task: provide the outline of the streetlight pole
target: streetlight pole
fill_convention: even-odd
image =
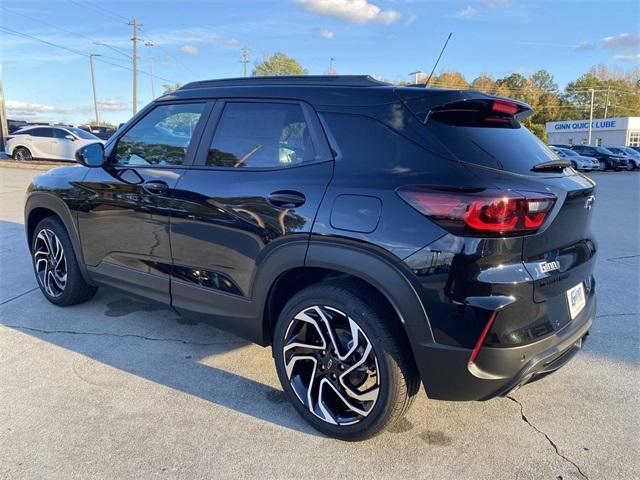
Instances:
[[[153,61],[152,52],[151,48],[149,48],[149,70],[151,81],[151,85],[152,99],[155,99],[155,89],[154,85],[153,66]],[[155,45],[154,41],[149,40],[144,43],[145,46],[150,47],[156,46]]]
[[[249,62],[249,52],[247,46],[243,46],[242,49],[242,58],[241,62],[243,65],[243,77],[247,77],[247,66]]]
[[[588,132],[588,145],[591,145],[592,135],[593,110],[594,102],[594,90],[595,89],[591,88],[589,90],[591,94],[590,111],[589,127]]]
[[[91,77],[92,84],[93,98],[95,117],[96,124],[99,124],[100,120],[98,111],[96,91],[95,76],[94,66],[93,59],[95,57],[102,56],[99,54],[89,54]]]

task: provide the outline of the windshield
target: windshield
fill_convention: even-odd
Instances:
[[[578,154],[572,150],[563,148],[557,148],[558,151],[567,156],[578,156]]]
[[[594,147],[593,147],[596,151],[602,154],[613,155],[614,155],[614,153],[606,148],[602,147],[596,146]]]
[[[94,135],[86,131],[79,128],[72,127],[68,127],[67,130],[71,132],[79,138],[89,140],[97,140],[99,141],[100,139]]]

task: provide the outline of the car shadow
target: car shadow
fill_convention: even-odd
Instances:
[[[13,259],[3,258],[3,283],[15,283],[23,290],[14,292],[0,303],[0,325],[71,351],[106,365],[240,413],[283,427],[316,436],[321,435],[302,420],[281,390],[266,383],[277,384],[270,351],[208,325],[188,320],[166,306],[127,296],[116,289],[101,287],[95,298],[81,305],[63,308],[50,305],[35,286],[22,224],[0,221],[0,236],[3,246],[11,250]],[[11,269],[10,262],[20,267]]]

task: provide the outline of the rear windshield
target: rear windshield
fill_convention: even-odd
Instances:
[[[446,111],[433,113],[427,121],[426,126],[459,160],[479,165],[522,174],[534,174],[531,169],[538,164],[554,160],[560,157],[514,118],[485,112]]]

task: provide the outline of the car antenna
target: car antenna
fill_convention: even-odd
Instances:
[[[437,66],[445,50],[452,35],[452,32],[450,32],[439,55],[436,61],[430,74],[425,83],[425,88],[428,86],[429,82],[432,77]]]

